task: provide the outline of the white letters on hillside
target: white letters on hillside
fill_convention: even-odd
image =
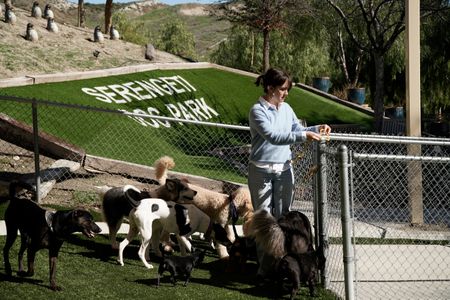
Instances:
[[[174,76],[154,78],[118,84],[113,84],[105,86],[99,86],[91,88],[83,88],[80,90],[89,95],[95,97],[96,100],[107,103],[124,104],[136,101],[146,101],[160,97],[167,96],[173,96],[177,94],[190,93],[195,92],[196,88],[178,74]],[[200,96],[200,99],[192,99],[186,100],[176,103],[165,104],[166,112],[162,112],[167,116],[180,119],[200,121],[205,121],[219,115],[214,109],[208,106],[204,98]],[[170,127],[170,123],[166,121],[130,116],[134,120],[143,126],[150,126],[155,128],[164,127]],[[145,115],[162,116],[160,111],[153,107],[147,107],[147,111],[140,109],[135,109],[131,112]],[[118,109],[121,111],[129,111],[125,109]]]

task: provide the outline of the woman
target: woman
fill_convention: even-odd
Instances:
[[[290,106],[285,101],[292,86],[292,81],[288,74],[280,70],[271,68],[264,74],[258,77],[255,83],[258,86],[263,85],[264,93],[252,107],[249,114],[249,120],[251,136],[251,148],[248,178],[248,184],[250,191],[254,210],[264,209],[278,219],[282,214],[289,211],[293,197],[294,175],[291,163],[292,156],[290,145],[310,140],[320,141],[320,132],[328,135],[331,131],[330,126],[324,124],[310,127],[303,127]],[[271,259],[264,259],[263,250],[258,248],[258,258],[260,265],[258,272],[258,276],[265,276],[270,267]]]

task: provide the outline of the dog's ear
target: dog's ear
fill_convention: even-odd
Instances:
[[[172,179],[166,179],[166,184],[165,184],[168,190],[171,191],[175,191],[176,189],[176,182]]]

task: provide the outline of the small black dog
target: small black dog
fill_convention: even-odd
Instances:
[[[319,270],[322,270],[325,263],[325,258],[320,251],[310,251],[302,254],[287,254],[279,261],[277,269],[277,276],[279,281],[280,293],[282,292],[282,288],[283,280],[286,279],[292,286],[290,292],[290,299],[293,299],[297,293],[301,283],[308,284],[310,296],[315,297],[315,284],[317,281]]]
[[[191,255],[183,257],[179,256],[164,256],[162,261],[159,266],[158,272],[157,283],[158,288],[160,284],[160,278],[165,271],[170,272],[171,276],[171,281],[174,287],[176,284],[176,276],[185,276],[185,281],[184,286],[186,286],[189,281],[193,268],[198,266],[203,260],[205,255],[206,250],[195,249]]]
[[[7,237],[3,251],[5,270],[8,276],[12,275],[11,266],[9,260],[9,252],[17,237],[18,230],[20,231],[21,239],[21,244],[18,257],[19,264],[18,275],[24,277],[29,277],[34,275],[34,265],[35,255],[37,251],[43,248],[49,248],[49,260],[50,286],[52,290],[62,290],[56,284],[56,263],[58,254],[64,240],[69,234],[80,231],[86,236],[90,238],[101,231],[98,225],[93,221],[93,217],[88,211],[79,209],[72,210],[51,212],[44,209],[34,202],[28,199],[18,197],[16,193],[16,188],[22,188],[34,191],[34,187],[24,182],[19,182],[15,181],[10,183],[9,192],[9,196],[10,202],[5,212],[5,222],[7,230]],[[24,271],[22,260],[26,249],[27,249],[28,271]]]

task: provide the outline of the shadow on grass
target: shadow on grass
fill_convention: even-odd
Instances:
[[[211,248],[207,242],[195,239],[191,242],[194,248],[207,250],[207,256],[204,262],[198,268],[194,269],[188,286],[193,283],[226,289],[258,297],[271,298],[275,297],[276,286],[271,282],[261,286],[256,280],[257,263],[253,262],[247,262],[244,272],[225,272],[228,262],[227,260],[219,259],[215,250]],[[99,235],[93,239],[89,239],[81,235],[71,235],[67,240],[68,243],[87,249],[89,251],[71,252],[72,255],[80,255],[92,259],[97,259],[101,261],[113,264],[117,264],[117,250],[112,249],[106,236]],[[140,245],[140,240],[134,240],[124,249],[124,260],[135,260],[141,263],[137,253]],[[157,288],[157,277],[133,280],[138,284],[147,286]],[[169,274],[166,272],[161,278],[160,282],[161,284],[160,288],[165,288],[172,287]],[[156,271],[162,259],[150,253],[150,260]],[[196,269],[208,272],[210,278],[199,278],[195,276]],[[177,286],[182,286],[184,283],[184,278],[177,278]]]
[[[21,284],[26,283],[35,285],[49,288],[49,285],[44,284],[44,283],[42,280],[30,278],[31,277],[23,277],[12,275],[14,276],[9,276],[3,273],[0,273],[0,282],[4,282],[19,283]]]

